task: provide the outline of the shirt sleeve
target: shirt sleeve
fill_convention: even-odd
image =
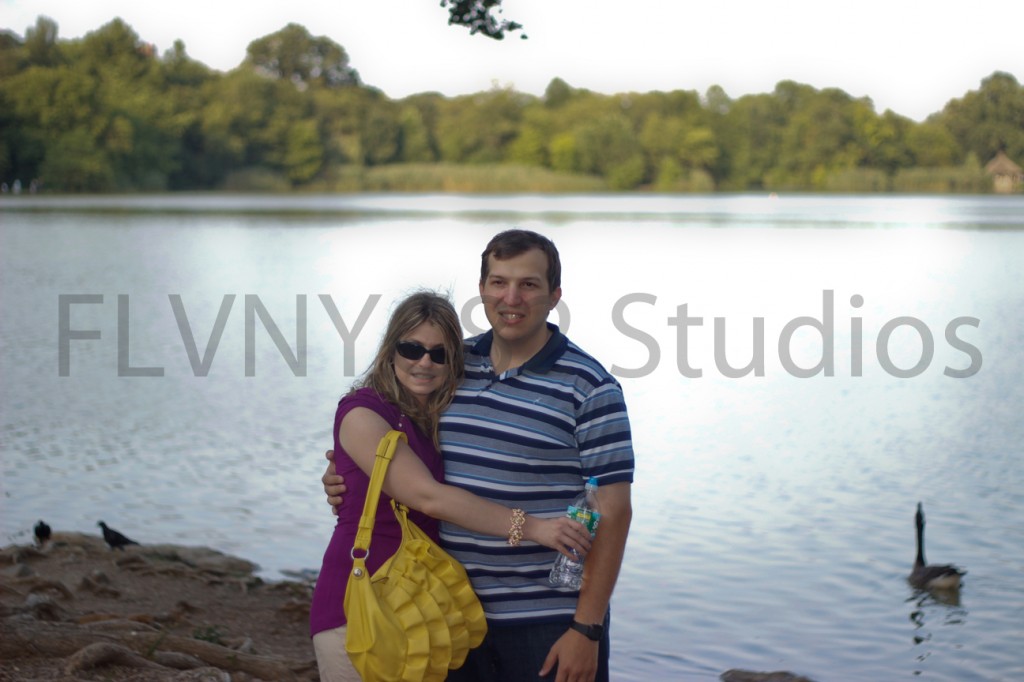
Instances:
[[[364,407],[371,410],[383,418],[393,428],[397,428],[400,412],[392,405],[386,402],[373,389],[363,388],[343,396],[339,404],[337,410],[335,424],[335,433],[344,416],[352,410],[358,407]]]
[[[576,435],[584,477],[596,477],[601,485],[623,482],[632,483],[635,463],[628,415],[622,390],[618,383],[612,379],[595,386],[580,406],[577,418]]]

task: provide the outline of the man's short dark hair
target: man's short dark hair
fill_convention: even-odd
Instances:
[[[561,269],[559,253],[553,242],[544,236],[532,231],[520,229],[512,229],[500,233],[491,239],[481,256],[481,284],[485,282],[489,273],[489,259],[492,255],[496,260],[506,260],[520,255],[532,249],[539,249],[546,255],[548,264],[547,271],[547,280],[550,292],[554,292],[560,285]]]

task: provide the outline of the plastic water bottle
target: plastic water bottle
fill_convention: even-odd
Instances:
[[[567,509],[567,516],[584,524],[590,532],[592,539],[595,535],[600,517],[600,513],[596,495],[598,480],[592,476],[587,482],[584,490]],[[552,585],[566,587],[576,590],[581,589],[584,559],[578,556],[575,550],[570,550],[574,558],[572,559],[563,554],[559,554],[550,572],[549,581]]]

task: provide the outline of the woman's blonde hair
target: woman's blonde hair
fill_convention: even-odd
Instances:
[[[408,296],[397,305],[389,321],[373,363],[354,388],[368,387],[396,406],[439,446],[437,431],[440,415],[450,403],[464,375],[463,339],[461,325],[456,311],[448,298],[431,291],[418,291]],[[397,344],[423,322],[429,322],[441,332],[445,354],[444,381],[439,389],[429,395],[426,402],[422,403],[398,381],[394,366]]]

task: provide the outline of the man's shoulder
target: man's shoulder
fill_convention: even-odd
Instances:
[[[468,352],[473,350],[477,345],[486,335],[486,333],[482,333],[467,337],[463,339],[463,344],[464,350]]]
[[[585,351],[570,339],[566,338],[567,343],[563,352],[554,366],[562,371],[566,371],[586,377],[594,384],[612,384],[619,386],[617,379],[593,356]]]
[[[466,380],[470,380],[475,377],[484,376],[487,374],[487,368],[489,364],[489,353],[482,352],[480,345],[484,335],[480,334],[463,340],[463,360],[466,373]]]
[[[477,361],[481,358],[489,356],[490,350],[490,340],[492,336],[489,332],[486,332],[463,339],[463,349],[466,362]]]

